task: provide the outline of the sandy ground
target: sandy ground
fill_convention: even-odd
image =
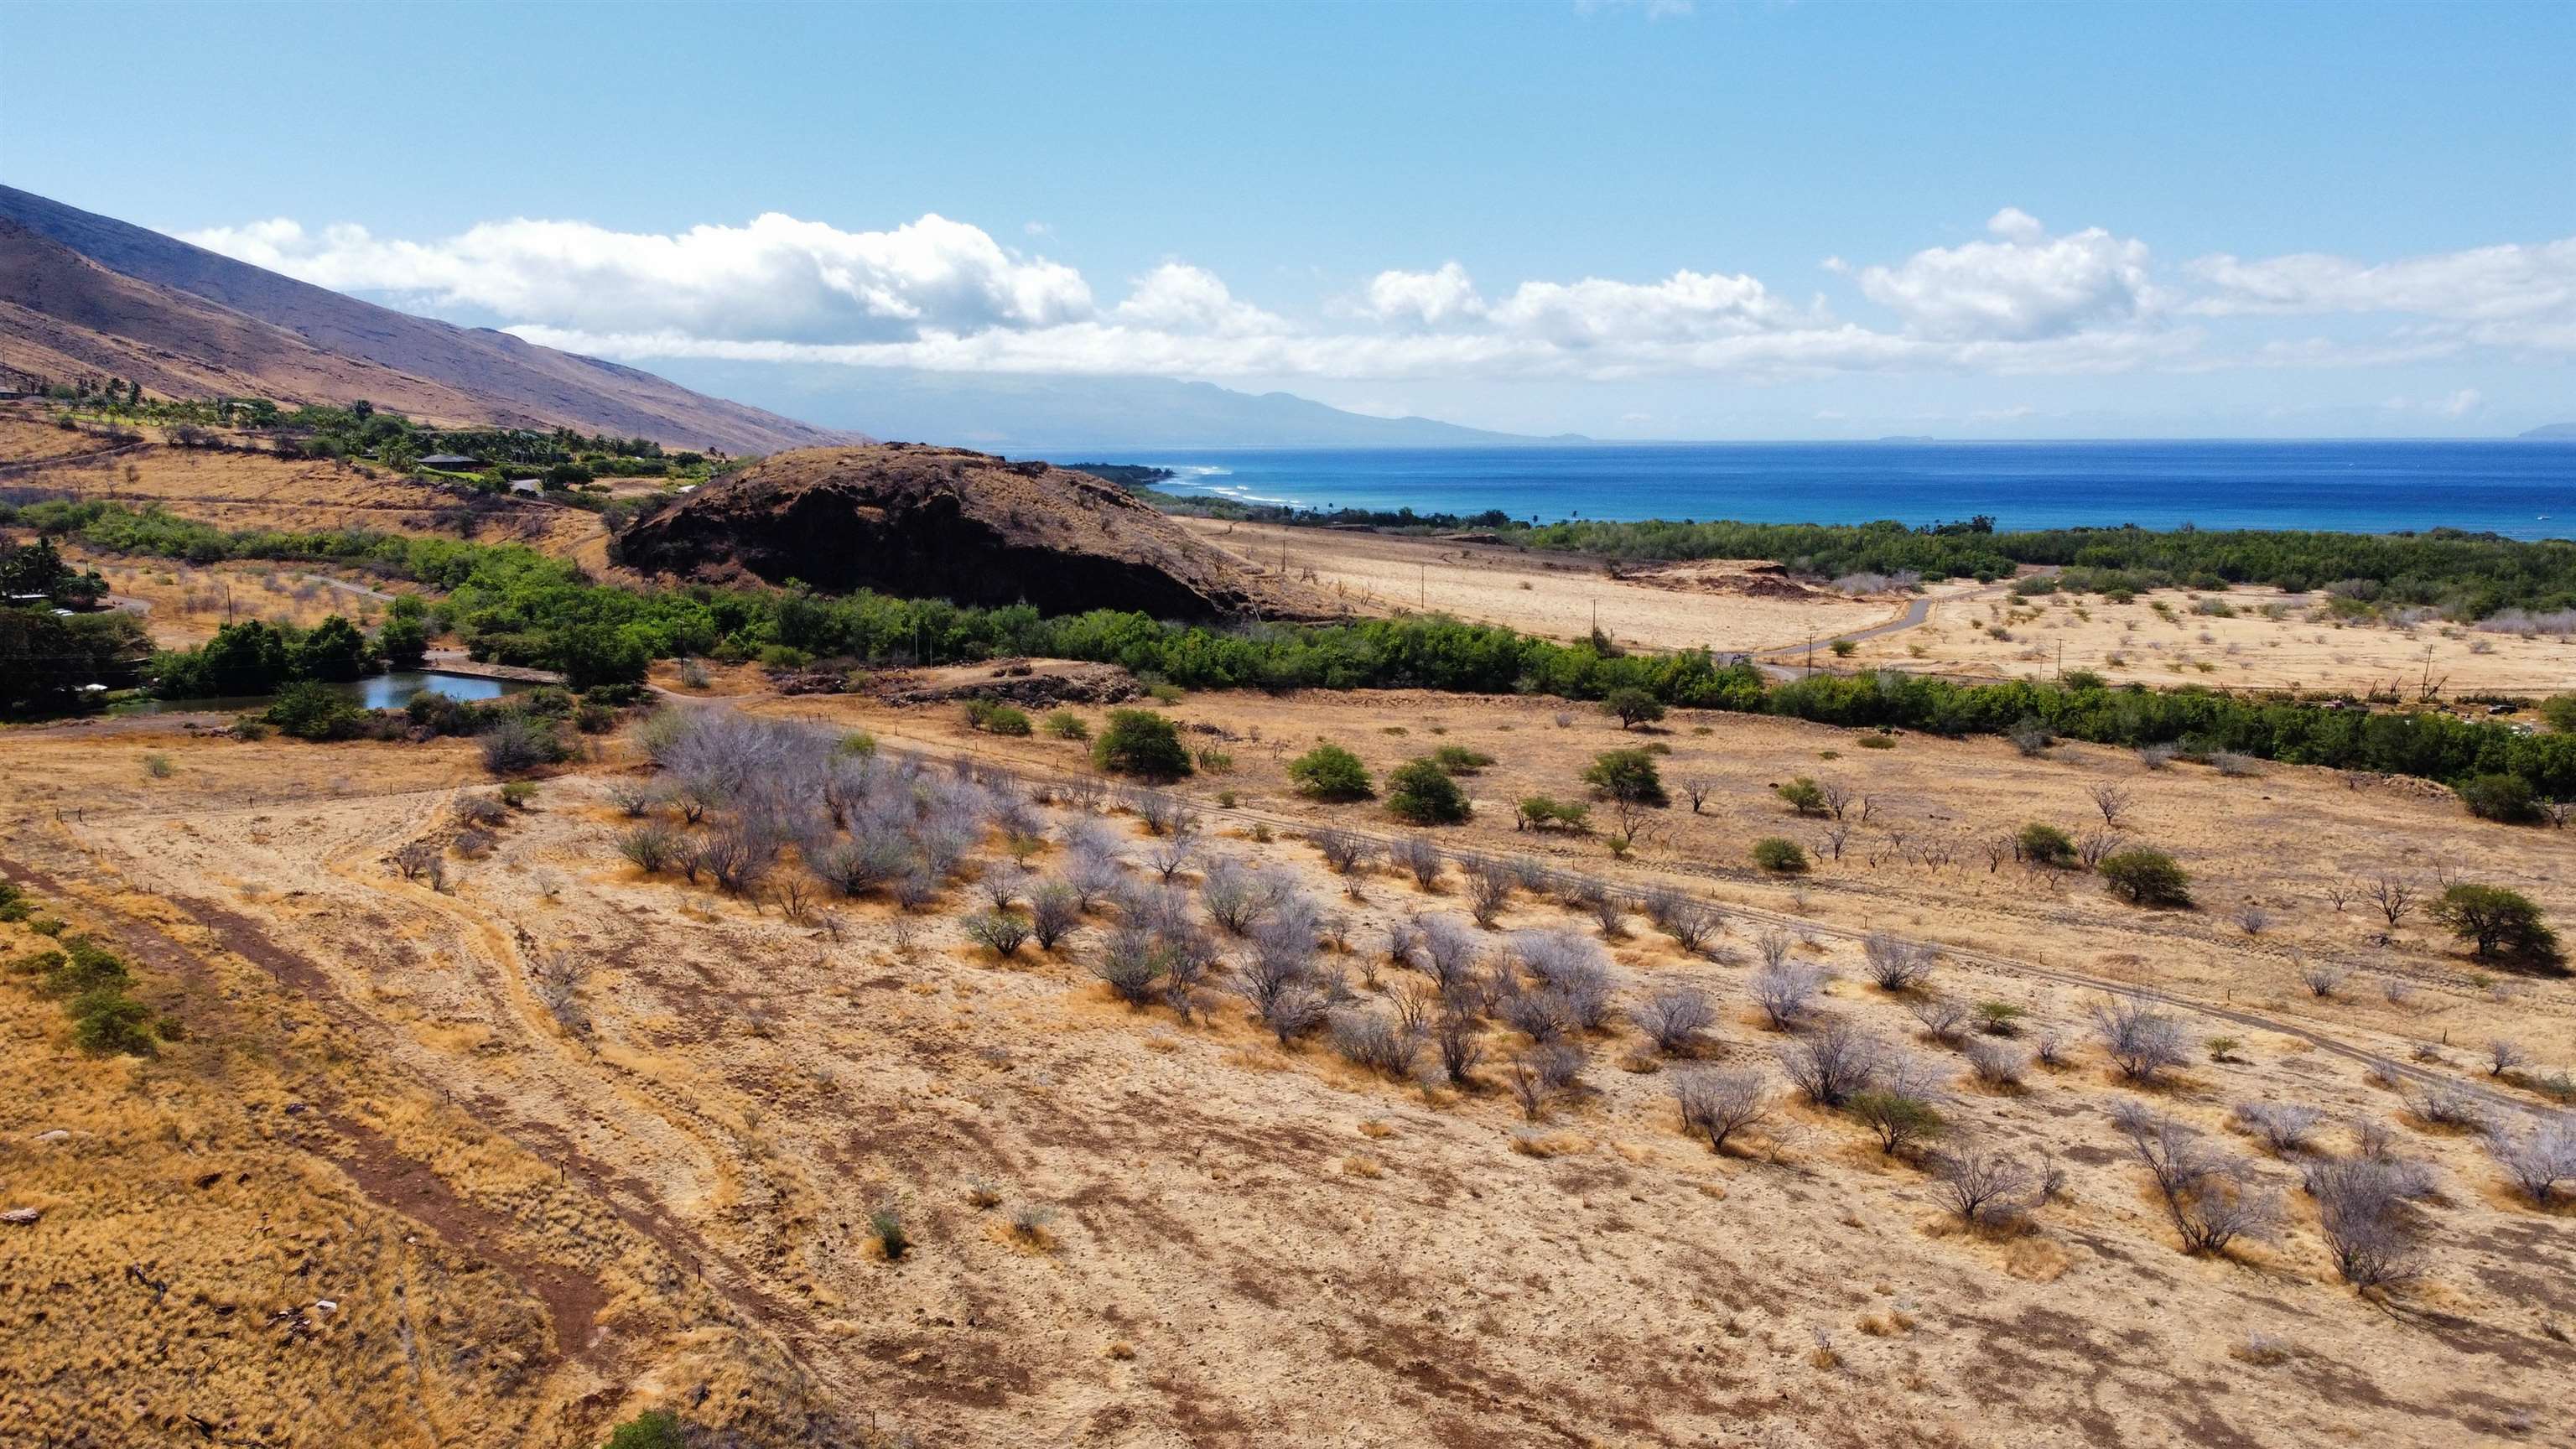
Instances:
[[[2576,636],[2525,637],[2438,623],[2414,626],[2334,620],[2317,596],[2248,587],[2207,594],[2177,590],[2151,591],[2126,604],[2063,593],[2018,601],[1997,590],[1964,597],[1935,597],[1923,626],[1861,642],[1853,663],[1992,677],[2052,677],[2059,667],[2089,669],[2115,681],[2167,687],[2191,683],[2227,688],[2389,691],[2411,702],[2429,686],[2450,697],[2479,693],[2550,693],[2576,688]]]
[[[0,1235],[12,1282],[58,1285],[0,1295],[0,1341],[78,1370],[5,1379],[0,1413],[135,1440],[190,1402],[214,1357],[236,1365],[268,1443],[340,1443],[363,1414],[373,1443],[586,1443],[644,1402],[720,1423],[774,1403],[832,1405],[848,1427],[944,1444],[2500,1444],[2568,1441],[2576,1222],[2516,1202],[2470,1138],[2421,1124],[2371,1069],[2462,1084],[2501,1117],[2538,1103],[2527,1076],[2487,1077],[2474,1044],[2511,1032],[2550,1070],[2576,1062],[2576,987],[2477,970],[2413,918],[2396,929],[2323,893],[2356,873],[2451,870],[2528,889],[2564,921],[2576,907],[2561,836],[2472,822],[2434,791],[2286,768],[2244,780],[2077,747],[2027,761],[1998,744],[1903,737],[1887,751],[1795,721],[1683,716],[1651,738],[1540,702],[1408,695],[1189,698],[1174,710],[1232,764],[1185,787],[1212,811],[1206,849],[1285,869],[1349,920],[1351,987],[1378,1010],[1411,973],[1375,964],[1374,929],[1409,914],[1463,912],[1458,881],[1330,877],[1297,832],[1305,821],[1385,825],[1373,806],[1314,808],[1283,792],[1283,760],[1323,735],[1383,767],[1441,742],[1486,750],[1478,821],[1445,841],[1528,852],[1632,884],[1682,881],[1734,912],[1715,959],[1690,959],[1638,919],[1609,947],[1623,1003],[1677,980],[1705,985],[1722,1007],[1702,1054],[1757,1067],[1778,1047],[1745,995],[1760,936],[1786,921],[1791,955],[1835,970],[1827,1009],[1895,1041],[1913,1019],[1861,977],[1854,933],[1878,927],[1949,944],[1940,991],[2021,1005],[2072,1044],[2068,1066],[1993,1095],[1927,1041],[1954,1134],[2062,1165],[2068,1188],[2015,1233],[1956,1230],[1923,1174],[1839,1117],[1788,1104],[1726,1156],[1678,1130],[1662,1064],[1624,1022],[1593,1040],[1586,1089],[1526,1124],[1500,1085],[1501,1031],[1477,1091],[1407,1086],[1360,1073],[1319,1042],[1283,1052],[1221,997],[1200,1022],[1114,1004],[1085,968],[1102,928],[1003,960],[963,937],[971,885],[903,924],[881,901],[833,902],[804,920],[632,868],[611,851],[621,743],[558,774],[438,891],[387,864],[407,841],[453,842],[450,796],[475,778],[470,747],[84,736],[83,727],[0,732],[0,862],[45,879],[62,915],[168,939],[146,982],[199,1029],[150,1066],[66,1061],[58,1013],[2,980],[19,1089],[0,1113],[0,1194],[42,1194],[43,1222]],[[2341,1122],[2381,1118],[2438,1173],[2424,1280],[2374,1303],[2335,1282],[2295,1172],[2222,1125],[2250,1099],[2313,1102]],[[2218,1260],[2184,1256],[2103,1114],[2129,1097],[2178,1113],[2293,1190],[2282,1238]],[[2074,874],[1988,867],[1972,843],[2036,817],[2081,827],[2097,783],[2135,791],[2123,828],[2185,860],[2205,910],[2139,913]],[[1505,800],[1565,792],[1592,751],[1653,738],[1669,779],[1709,778],[1705,814],[1677,805],[1635,864],[1615,867],[1596,839],[1516,835]],[[2149,984],[2204,1007],[2190,1034],[2236,1040],[2150,1095],[2118,1085],[2081,1028],[2090,982]],[[1079,770],[1075,744],[966,735],[953,709],[746,697],[748,706],[1051,771]],[[1766,793],[1799,772],[1868,793],[1871,818],[1801,887],[1762,882],[1740,867],[1756,835],[1820,836]],[[187,1189],[212,1152],[258,1153],[259,1206],[301,1233],[291,1254]],[[234,1115],[225,1070],[255,1071],[313,1109]],[[274,1347],[249,1319],[322,1296],[340,1319]],[[2365,971],[2333,1000],[2296,986],[2295,959],[2353,959]],[[866,1244],[865,1214],[890,1202],[919,1245],[891,1264]],[[560,960],[576,972],[578,1032],[539,1003],[536,974]],[[1553,903],[1519,895],[1501,925],[1590,927]],[[94,1154],[37,1157],[31,1132],[95,1132]],[[192,1345],[175,1375],[142,1346],[147,1323]],[[321,1413],[290,1408],[331,1376],[355,1386]],[[120,1274],[125,1261],[174,1286],[158,1306]],[[2249,900],[2271,911],[2258,937],[2230,919]],[[1132,859],[1151,843],[1115,814]]]
[[[1812,629],[1822,637],[1883,622],[1905,607],[1903,599],[1855,600],[1818,592],[1811,598],[1764,597],[1743,592],[1744,565],[1721,565],[1657,575],[1613,579],[1595,561],[1504,547],[1351,531],[1308,529],[1179,518],[1181,524],[1275,575],[1285,543],[1287,575],[1320,588],[1355,613],[1437,612],[1558,639],[1581,639],[1596,625],[1622,644],[1655,649],[1708,648],[1720,653],[1749,652],[1803,642]]]

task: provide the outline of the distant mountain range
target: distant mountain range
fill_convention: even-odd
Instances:
[[[2518,435],[2522,440],[2576,440],[2576,421],[2539,426]]]
[[[367,400],[434,423],[554,428],[652,438],[671,446],[755,453],[865,439],[695,392],[638,369],[539,346],[491,329],[465,328],[384,308],[224,257],[148,230],[0,185],[0,372],[19,380],[104,375],[139,381],[148,392],[177,397],[258,395],[289,404]]]
[[[1204,383],[1155,378],[933,372],[810,364],[674,360],[663,364],[672,375],[696,387],[753,399],[819,422],[864,429],[881,437],[1012,453],[1085,449],[1224,447],[1446,447],[1590,442],[1577,434],[1545,438],[1489,431],[1418,417],[1390,418],[1354,413],[1283,392],[1252,394]]]

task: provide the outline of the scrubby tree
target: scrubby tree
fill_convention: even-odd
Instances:
[[[1823,788],[1811,777],[1800,776],[1775,787],[1775,793],[1801,817],[1820,816],[1826,813],[1827,807]]]
[[[1787,1077],[1816,1106],[1839,1109],[1856,1094],[1876,1084],[1887,1065],[1888,1051],[1882,1042],[1847,1021],[1831,1020],[1778,1053]]]
[[[2305,1186],[2318,1205],[2321,1232],[2340,1276],[2356,1288],[2371,1289],[2402,1282],[2416,1276],[2422,1235],[2420,1215],[2408,1200],[2409,1176],[2403,1165],[2383,1160],[2354,1158],[2324,1160],[2311,1165],[2305,1175]]]
[[[2134,1103],[2123,1103],[2113,1120],[2150,1176],[2187,1253],[2223,1253],[2238,1238],[2269,1239],[2276,1231],[2279,1213],[2278,1192],[2255,1180],[2241,1163],[2219,1157],[2193,1129],[2167,1115],[2151,1113]]]
[[[1927,943],[1907,941],[1883,930],[1867,934],[1863,942],[1864,956],[1871,979],[1883,990],[1893,993],[1910,992],[1925,983],[1939,962],[1939,949]]]
[[[2019,1206],[2015,1199],[2031,1188],[2031,1171],[2017,1159],[1990,1149],[1971,1147],[1957,1151],[1934,1154],[1930,1169],[1940,1195],[1959,1219],[1970,1226],[1985,1226],[2017,1214]]]
[[[1770,873],[1782,875],[1804,874],[1810,867],[1808,854],[1797,842],[1781,837],[1766,837],[1755,842],[1751,849],[1752,857],[1759,868]]]
[[[1344,802],[1369,798],[1375,793],[1370,775],[1359,758],[1344,747],[1330,743],[1322,743],[1288,763],[1286,768],[1289,780],[1298,793],[1326,802]]]
[[[2431,917],[2451,929],[2456,938],[2471,945],[2478,957],[2539,962],[2556,957],[2557,941],[2536,904],[2519,892],[2503,887],[2462,882],[2449,886],[2431,908]]]
[[[1600,752],[1581,777],[1606,799],[1657,807],[1668,805],[1669,798],[1653,756],[1642,750],[1622,750]]]
[[[1657,990],[1629,1013],[1662,1055],[1680,1056],[1693,1050],[1703,1032],[1715,1022],[1715,1010],[1706,993],[1697,987],[1678,985]]]
[[[2105,856],[2097,866],[2111,893],[2132,904],[2153,907],[2181,907],[2190,906],[2189,877],[2170,855],[2153,849],[2133,848]]]
[[[1642,689],[1623,687],[1611,691],[1604,697],[1602,708],[1604,712],[1619,719],[1623,729],[1630,729],[1638,724],[1661,721],[1666,715],[1666,706]]]
[[[1430,759],[1416,759],[1398,767],[1388,777],[1387,810],[1398,819],[1414,825],[1449,825],[1464,823],[1472,813],[1472,807],[1455,780]]]
[[[1810,964],[1783,960],[1766,966],[1752,977],[1749,983],[1750,993],[1774,1030],[1790,1031],[1801,1024],[1827,980],[1823,968]]]
[[[1156,712],[1139,709],[1119,709],[1110,711],[1105,728],[1093,744],[1093,762],[1102,772],[1151,779],[1169,779],[1190,775],[1193,770],[1189,753],[1180,740],[1175,722]]]
[[[2576,1182],[2576,1118],[2560,1112],[2538,1121],[2519,1137],[2500,1132],[2489,1135],[2489,1152],[2515,1184],[2534,1205],[2546,1209],[2555,1202],[2562,1184]]]

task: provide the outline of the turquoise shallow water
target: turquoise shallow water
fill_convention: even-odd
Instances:
[[[2451,527],[2521,538],[2576,537],[2576,443],[2496,441],[1678,444],[1392,450],[1078,450],[1086,460],[1155,464],[1180,472],[1171,489],[1314,507],[1472,513],[1496,507],[1517,518],[1671,518],[1830,523],[1893,519],[1915,525],[1990,513],[2005,530],[2116,524],[2377,532]]]

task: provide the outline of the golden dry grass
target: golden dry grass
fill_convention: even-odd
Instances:
[[[2308,1219],[2230,1263],[2184,1257],[2103,1120],[2123,1089],[2081,1037],[2088,990],[2042,973],[2141,981],[2278,1026],[2193,1021],[2244,1040],[2236,1063],[2197,1062],[2153,1102],[2218,1135],[2237,1100],[2304,1099],[2344,1118],[2392,1116],[2402,1103],[2331,1045],[2402,1058],[2429,1041],[2446,1076],[2479,1083],[2469,1044],[2510,1030],[2556,1067],[2572,1058],[2566,982],[2511,979],[2500,996],[2416,920],[2385,945],[2317,890],[2360,869],[2454,867],[2576,911],[2550,835],[2472,822],[2426,792],[2284,768],[2247,781],[2080,748],[2032,762],[1997,744],[1905,738],[1887,752],[1796,722],[1716,716],[1672,720],[1666,774],[1714,777],[1707,814],[1677,808],[1625,881],[1683,880],[1734,906],[1733,963],[1690,960],[1639,921],[1609,949],[1624,992],[1690,980],[1720,999],[1708,1060],[1761,1065],[1779,1042],[1745,1006],[1746,958],[1771,914],[1807,927],[1792,953],[1836,970],[1827,1006],[1894,1040],[1915,1032],[1901,1004],[1862,982],[1853,933],[1876,926],[1953,943],[1941,990],[2021,1005],[2074,1042],[2072,1064],[2011,1095],[1948,1087],[1958,1132],[2065,1165],[2070,1188],[2017,1236],[1951,1232],[1923,1175],[1834,1114],[1786,1107],[1722,1158],[1675,1125],[1665,1071],[1613,1070],[1643,1044],[1623,1025],[1596,1042],[1585,1091],[1525,1125],[1490,1063],[1479,1091],[1418,1090],[1349,1068],[1319,1042],[1284,1053],[1227,1001],[1195,1024],[1110,1001],[1073,949],[998,960],[962,937],[963,886],[901,939],[883,903],[832,904],[833,930],[636,871],[615,857],[604,785],[624,746],[555,778],[443,892],[400,880],[385,858],[408,839],[445,839],[448,798],[473,775],[467,746],[307,745],[25,730],[0,736],[7,860],[100,884],[84,908],[154,916],[245,1003],[189,1052],[240,1040],[373,1109],[365,1119],[460,1198],[513,1225],[498,1245],[591,1274],[607,1293],[596,1364],[533,1353],[518,1399],[488,1393],[447,1442],[511,1442],[525,1404],[578,1402],[563,1421],[589,1436],[640,1402],[686,1403],[700,1381],[800,1403],[804,1394],[940,1442],[1294,1443],[1360,1432],[1354,1442],[1692,1442],[1748,1433],[1782,1442],[2265,1443],[2348,1436],[2429,1445],[2562,1433],[2569,1250],[2562,1223],[2512,1202],[2471,1138],[2399,1131],[2442,1174],[2426,1282],[2376,1307],[2336,1283]],[[1396,695],[1187,698],[1175,713],[1231,735],[1236,770],[1185,787],[1252,813],[1214,821],[1212,848],[1278,866],[1355,920],[1343,969],[1367,1002],[1408,975],[1362,969],[1375,923],[1462,905],[1390,874],[1335,879],[1297,835],[1315,822],[1382,823],[1368,807],[1322,811],[1283,792],[1283,759],[1323,735],[1383,767],[1440,742],[1487,750],[1479,823],[1447,837],[1613,874],[1597,840],[1516,836],[1501,801],[1533,788],[1565,793],[1591,751],[1650,738],[1543,702]],[[1892,856],[1888,829],[1969,840],[2037,816],[2076,825],[2088,783],[2135,787],[2133,831],[2184,856],[2211,910],[2144,915],[2078,880]],[[1875,802],[1845,859],[1794,890],[1737,868],[1754,834],[1806,834],[1763,789],[1794,772],[1843,777]],[[874,730],[884,740],[1073,771],[1074,746],[966,735],[950,710],[807,698],[749,706]],[[110,1303],[103,1325],[148,1322],[99,1280],[144,1241],[130,1222],[77,1250],[0,1237]],[[2304,995],[2291,951],[2363,955],[2372,969],[2340,1000]],[[582,965],[577,1036],[536,1000],[530,970],[565,951]],[[347,1313],[387,1323],[390,1269],[348,1272]],[[242,1228],[179,1194],[160,1211],[222,1245]],[[482,1315],[531,1312],[507,1282],[456,1280]],[[865,1219],[889,1203],[917,1246],[886,1262]],[[2274,903],[2279,922],[2249,941],[2222,909],[2249,895]],[[1553,904],[1518,896],[1502,926],[1585,925]],[[44,1069],[115,1095],[123,1065],[63,1061]],[[626,1285],[695,1281],[706,1263],[710,1297],[672,1306]],[[233,953],[247,943],[290,965],[289,997]],[[386,1389],[387,1443],[431,1441]],[[2236,1356],[2254,1330],[2296,1346],[2273,1365]],[[111,1358],[94,1383],[122,1387],[144,1370]],[[318,1151],[294,1160],[329,1184],[338,1170]],[[288,1000],[294,1033],[256,1025]],[[166,780],[125,755],[168,752]]]

